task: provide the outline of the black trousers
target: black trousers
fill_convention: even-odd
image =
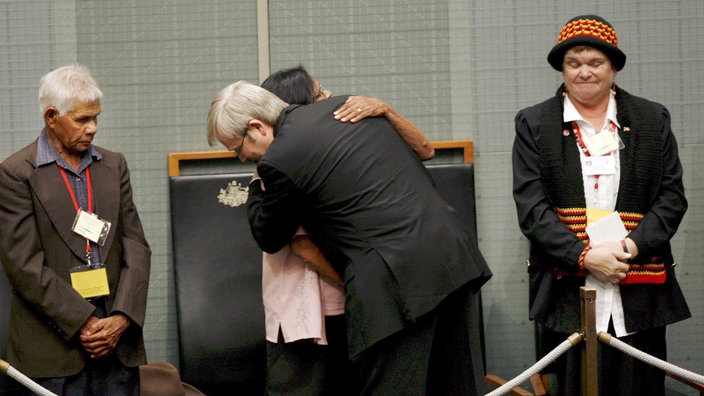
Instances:
[[[344,395],[351,389],[348,381],[349,375],[349,368],[346,339],[346,325],[344,315],[326,316],[325,321],[328,345],[319,345],[308,339],[285,343],[280,330],[278,343],[267,342],[267,367],[266,394],[271,396],[276,395],[306,396],[325,395]]]
[[[412,325],[397,333],[381,341],[363,352],[352,361],[356,375],[357,395],[479,395],[478,383],[482,383],[484,372],[480,336],[480,318],[475,292],[469,287],[464,287],[446,298],[437,308]]]
[[[138,367],[125,367],[114,354],[104,359],[89,361],[83,371],[73,376],[61,378],[33,378],[34,381],[48,390],[58,395],[69,396],[138,396],[140,388],[139,373]],[[14,382],[10,391],[14,395],[34,395],[30,390]]]

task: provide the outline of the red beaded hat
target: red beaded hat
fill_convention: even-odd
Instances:
[[[609,58],[615,69],[619,71],[624,67],[626,60],[626,56],[618,47],[618,39],[615,31],[611,25],[601,17],[594,15],[582,15],[571,19],[561,30],[558,36],[557,44],[553,47],[546,59],[555,70],[562,71],[562,65],[565,53],[572,47],[582,45],[592,47],[604,52]]]

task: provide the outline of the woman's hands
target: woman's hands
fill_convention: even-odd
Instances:
[[[348,122],[355,123],[367,117],[385,117],[391,124],[402,138],[421,160],[427,160],[434,157],[434,148],[430,142],[418,127],[402,115],[386,102],[381,99],[363,96],[350,96],[346,101],[338,110],[333,113],[335,119],[344,122]]]
[[[350,122],[354,123],[368,117],[386,116],[387,113],[390,107],[386,102],[381,99],[363,96],[350,96],[344,104],[338,110],[334,112],[334,118],[343,122]]]
[[[602,243],[596,246],[587,252],[584,258],[584,267],[593,275],[601,281],[615,284],[625,279],[630,266],[627,261],[635,256],[635,254],[628,253],[632,251],[637,251],[637,247],[628,237],[625,241],[628,252],[624,250],[621,241],[607,242]]]

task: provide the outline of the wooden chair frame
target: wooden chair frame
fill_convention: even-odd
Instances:
[[[168,171],[170,177],[180,176],[182,162],[197,160],[211,160],[232,158],[234,154],[230,151],[222,150],[216,151],[204,151],[182,152],[168,153]],[[440,141],[432,142],[434,150],[444,150],[461,149],[463,153],[463,163],[473,163],[474,159],[474,152],[473,141],[469,140],[451,140],[449,141]]]

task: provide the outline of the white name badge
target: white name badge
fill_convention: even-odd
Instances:
[[[609,131],[604,131],[596,134],[596,135],[589,137],[583,137],[583,140],[586,147],[591,156],[598,157],[619,149],[619,145],[613,133]]]
[[[102,246],[104,245],[108,234],[111,227],[111,223],[100,219],[97,215],[84,211],[80,209],[77,214],[73,224],[72,230],[76,233],[89,240]]]
[[[599,175],[611,175],[615,174],[616,170],[616,165],[615,161],[614,156],[608,155],[610,156],[599,156],[601,157],[587,156],[583,157],[581,161],[582,163],[582,169],[583,173],[590,176]]]

